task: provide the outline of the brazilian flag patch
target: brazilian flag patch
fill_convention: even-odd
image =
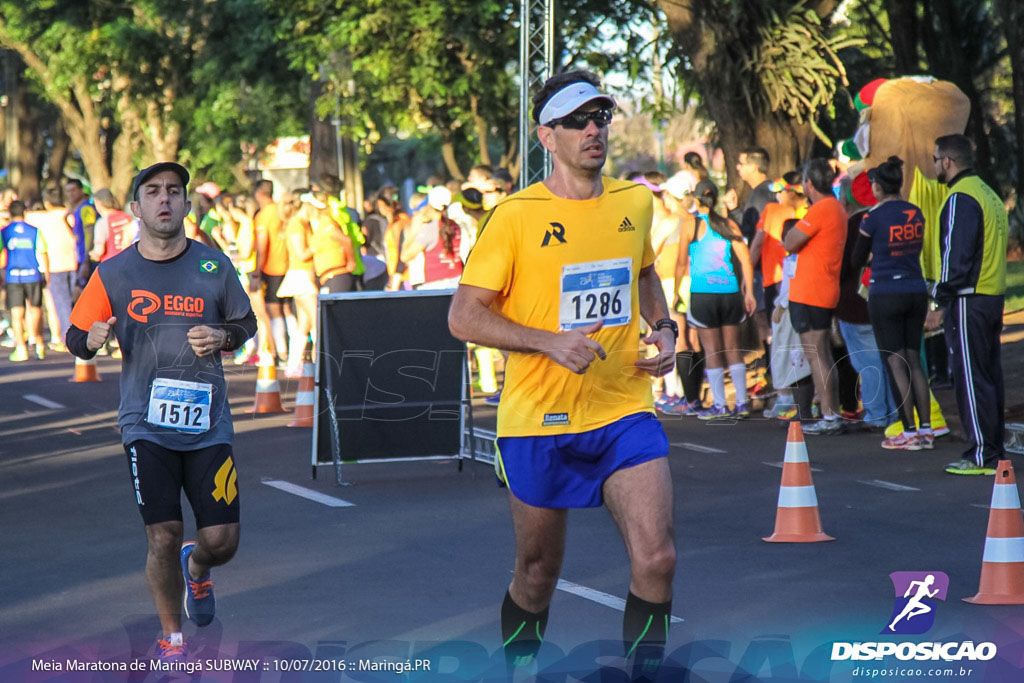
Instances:
[[[214,273],[218,272],[219,263],[215,260],[201,260],[199,266],[202,272],[210,273]]]

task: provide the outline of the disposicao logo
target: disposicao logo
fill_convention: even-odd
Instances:
[[[948,574],[937,571],[917,572],[903,571],[890,573],[890,578],[893,584],[895,593],[894,607],[887,626],[880,632],[884,634],[924,634],[934,625],[936,604],[939,599],[945,601],[949,584]]]
[[[887,625],[880,633],[884,635],[904,635],[923,634],[933,627],[937,601],[946,599],[949,582],[948,574],[937,571],[919,572],[894,572],[889,575],[894,588],[894,606]],[[893,657],[901,661],[988,661],[997,655],[997,646],[990,642],[957,641],[945,642],[899,642],[859,641],[855,642],[832,642],[831,661],[851,660],[855,661],[876,660]]]

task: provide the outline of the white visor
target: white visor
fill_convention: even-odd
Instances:
[[[547,126],[551,121],[572,113],[585,104],[595,100],[602,100],[607,108],[615,108],[615,102],[611,97],[600,92],[596,87],[585,81],[571,83],[558,91],[549,98],[540,111],[538,118],[539,125]]]

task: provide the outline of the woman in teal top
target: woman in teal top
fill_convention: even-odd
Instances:
[[[713,211],[719,197],[717,187],[709,180],[702,180],[695,189],[696,221],[684,221],[680,237],[680,259],[684,273],[690,276],[690,302],[687,312],[688,322],[696,328],[705,354],[707,373],[714,404],[697,415],[702,420],[748,417],[749,411],[746,396],[746,370],[739,344],[739,324],[757,308],[752,292],[753,272],[748,249],[736,224]],[[734,410],[727,407],[725,395],[725,367],[727,363],[737,396]]]

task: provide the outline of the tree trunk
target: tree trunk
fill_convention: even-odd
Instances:
[[[1012,89],[1014,105],[1013,111],[1016,154],[1016,167],[1015,186],[1017,207],[1024,206],[1024,25],[1024,10],[1018,0],[999,0],[998,5],[1007,42],[1009,59],[1012,71]]]
[[[320,118],[316,111],[316,103],[324,91],[324,81],[315,79],[311,84],[310,103],[311,120],[310,131],[310,155],[309,178],[310,182],[318,180],[327,175],[331,175],[340,178],[339,155],[337,133],[329,118]]]
[[[695,84],[706,110],[716,125],[719,142],[724,152],[728,186],[742,195],[747,189],[735,169],[739,154],[745,147],[762,146],[770,155],[769,177],[776,177],[797,167],[810,156],[814,139],[811,127],[777,115],[755,115],[742,96],[742,85],[726,83],[726,74],[736,72],[736,66],[731,69],[723,60],[735,60],[742,57],[726,49],[723,43],[724,38],[709,19],[708,5],[700,0],[659,0],[658,5],[664,13],[675,44],[688,57],[695,76]],[[823,1],[816,4],[815,10],[826,13],[834,9],[834,2]]]
[[[462,180],[465,176],[460,169],[456,157],[455,146],[451,129],[442,129],[441,133],[442,137],[442,155],[447,171],[452,178],[458,180]]]
[[[905,75],[920,73],[920,63],[917,52],[919,34],[917,14],[917,3],[904,0],[885,0],[885,8],[889,18],[890,35],[893,51],[895,71],[897,75]]]
[[[32,107],[29,95],[23,88],[18,88],[13,108],[16,117],[17,133],[17,142],[16,146],[18,174],[17,189],[18,195],[29,204],[40,198],[40,158],[42,151],[42,137],[39,133],[39,110]]]
[[[492,164],[488,148],[488,126],[486,121],[483,116],[479,114],[478,106],[479,102],[477,95],[470,95],[470,103],[473,120],[478,139],[479,159],[479,163],[488,165]]]
[[[62,119],[58,118],[51,131],[51,136],[53,144],[47,164],[47,171],[44,183],[45,187],[58,186],[62,177],[70,146],[70,141],[63,123]]]

